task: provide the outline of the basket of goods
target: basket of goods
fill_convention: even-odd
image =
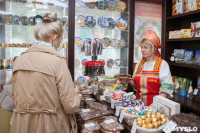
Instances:
[[[138,101],[135,97],[135,95],[130,95],[132,96],[127,96],[119,98],[118,102],[116,102],[116,106],[118,106],[118,107],[123,109],[124,108],[129,107],[133,107],[143,105],[143,104],[142,100],[138,99]]]
[[[167,125],[168,121],[168,119],[165,115],[160,113],[161,112],[157,112],[155,115],[153,112],[147,112],[146,115],[142,115],[134,120],[133,126],[136,126],[137,130],[138,133],[161,133],[166,125]]]
[[[100,123],[101,129],[99,130],[103,133],[114,133],[119,132],[120,133],[120,131],[124,130],[124,126],[118,122],[117,123],[116,119],[115,119],[109,118],[111,119],[106,119]]]
[[[142,115],[144,115],[148,112],[154,112],[154,109],[147,106],[138,106],[134,107],[126,108],[123,110],[124,115],[124,119],[126,123],[130,126],[132,126],[134,120],[138,117]]]
[[[90,122],[85,122],[87,123],[83,124],[82,128],[81,133],[91,133],[89,132],[93,133],[97,132],[98,133],[100,129],[100,126],[98,122],[96,121],[88,121]]]
[[[116,102],[119,101],[120,98],[124,97],[124,94],[127,92],[119,91],[116,93],[117,92],[112,92],[108,91],[110,92],[105,93],[106,101],[109,103],[111,103],[111,99],[112,99]]]
[[[179,113],[181,114],[175,114],[171,116],[170,120],[171,120],[177,124],[177,127],[187,127],[194,130],[197,130],[197,133],[200,129],[200,117],[198,116],[193,115],[189,114]],[[174,133],[178,133],[178,131],[174,131]]]
[[[116,82],[116,80],[102,80],[104,81],[100,82],[98,93],[101,95],[103,95],[103,91],[104,92],[106,88],[109,88],[113,86]]]

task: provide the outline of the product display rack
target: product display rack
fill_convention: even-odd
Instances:
[[[200,16],[200,10],[193,11],[177,15],[172,16],[172,0],[163,0],[162,7],[163,5],[162,13],[163,11],[162,22],[162,50],[161,55],[162,53],[162,58],[166,60],[169,64],[170,66],[171,74],[176,76],[188,78],[192,80],[193,82],[192,81],[193,88],[197,88],[197,81],[198,77],[200,74],[200,66],[198,65],[180,63],[170,62],[169,58],[170,58],[172,54],[174,49],[182,49],[191,50],[195,51],[200,49],[199,41],[200,43],[200,38],[189,38],[173,39],[169,39],[169,31],[171,31],[183,29],[190,29],[191,27],[191,22],[195,22],[200,21],[199,14]],[[181,104],[182,107],[189,109],[189,110],[199,114],[200,113],[200,109],[195,107],[200,106],[200,96],[195,96],[194,100],[190,100],[185,97],[179,96],[176,94],[174,94],[174,98],[171,99]]]

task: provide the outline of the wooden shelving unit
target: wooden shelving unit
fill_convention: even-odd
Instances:
[[[192,50],[197,51],[195,50],[200,50],[200,38],[189,38],[173,39],[169,39],[169,31],[179,30],[184,29],[190,29],[191,27],[191,22],[196,22],[200,21],[200,10],[193,11],[186,13],[185,13],[178,15],[172,16],[172,0],[163,0],[162,3],[163,8],[162,25],[162,58],[166,60],[169,63],[172,76],[176,76],[183,77],[191,79],[193,82],[193,88],[197,88],[197,80],[199,75],[200,77],[200,66],[198,65],[190,64],[178,63],[170,62],[169,59],[175,49],[179,49]],[[199,96],[197,96],[192,100],[187,99],[186,97],[182,97],[176,94],[176,95],[171,99],[181,104],[182,107],[189,109],[189,110],[194,112],[200,114],[200,100]]]

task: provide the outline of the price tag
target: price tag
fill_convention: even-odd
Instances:
[[[86,98],[88,99],[84,99],[87,100],[92,100],[92,98]]]
[[[163,130],[165,133],[171,133],[173,129],[178,125],[172,121],[170,121],[165,127]]]
[[[113,123],[116,122],[112,119],[107,120],[103,121],[107,124]]]
[[[90,109],[82,109],[82,112],[86,113],[84,112],[90,112]]]
[[[84,124],[84,125],[86,128],[95,126],[95,124],[93,123],[87,123],[89,124]]]
[[[111,108],[114,109],[114,101],[115,100],[111,99]]]
[[[195,95],[197,95],[198,91],[198,89],[195,89],[193,93]]]
[[[131,131],[131,133],[136,133],[137,127],[133,125]]]
[[[156,97],[154,97],[153,100],[153,104],[156,108],[158,102],[158,98]]]
[[[120,114],[119,122],[121,123],[124,117],[124,114],[123,109]]]
[[[117,105],[116,110],[115,116],[117,116],[118,118],[120,110],[119,105],[118,107]]]
[[[97,95],[97,93],[98,92],[94,91],[94,95]]]

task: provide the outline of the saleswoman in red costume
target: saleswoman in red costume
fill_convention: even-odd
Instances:
[[[160,40],[156,34],[153,31],[149,30],[144,33],[143,38],[140,44],[143,58],[136,66],[135,69],[133,76],[133,80],[129,80],[127,83],[131,84],[133,87],[137,89],[136,97],[137,99],[141,99],[144,103],[145,105],[150,106],[152,105],[153,101],[153,97],[157,95],[162,95],[160,96],[167,97],[169,93],[171,95],[173,91],[173,84],[171,74],[168,63],[165,60],[161,59],[158,49],[161,48]]]

